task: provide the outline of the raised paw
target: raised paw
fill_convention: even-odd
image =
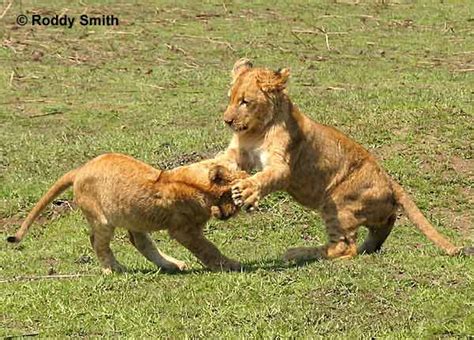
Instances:
[[[232,196],[234,203],[238,206],[244,207],[249,210],[253,210],[254,208],[258,206],[258,203],[261,197],[261,193],[256,181],[250,178],[246,179],[240,180],[235,183],[232,187]]]

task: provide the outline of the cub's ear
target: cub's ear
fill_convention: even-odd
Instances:
[[[229,170],[226,168],[220,165],[216,165],[210,169],[209,174],[209,178],[210,182],[215,184],[222,185],[227,184],[229,181]]]
[[[276,71],[276,75],[277,73],[280,77],[280,80],[283,84],[286,87],[288,80],[290,76],[290,69],[288,68],[284,68]]]
[[[288,80],[290,76],[290,71],[287,67],[283,69],[280,69],[276,71],[272,71],[266,70],[257,75],[257,81],[261,89],[265,92],[276,92],[284,90],[286,88]]]
[[[237,60],[234,65],[232,71],[232,76],[234,82],[235,80],[243,71],[251,69],[253,66],[253,65],[250,59],[246,58],[242,58],[238,60]]]

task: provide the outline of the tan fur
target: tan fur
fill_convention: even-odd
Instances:
[[[7,238],[11,242],[19,242],[44,208],[57,196],[69,187],[73,186],[75,201],[84,214],[91,227],[91,243],[105,273],[124,269],[116,260],[109,246],[116,227],[128,229],[130,241],[146,258],[161,268],[168,270],[183,270],[186,264],[163,253],[157,249],[149,235],[153,231],[167,229],[171,236],[197,256],[204,265],[213,270],[239,270],[241,264],[224,256],[203,234],[203,227],[211,216],[224,219],[236,213],[237,209],[231,198],[231,182],[249,176],[242,172],[232,172],[210,160],[166,171],[158,170],[129,156],[118,154],[105,154],[90,161],[81,167],[69,172],[59,179],[34,207],[21,226],[15,236]]]
[[[383,171],[369,152],[335,128],[316,123],[302,113],[292,103],[285,90],[289,74],[289,70],[274,71],[262,68],[253,68],[249,60],[237,62],[233,72],[233,85],[230,91],[230,102],[224,114],[224,121],[235,131],[227,151],[218,157],[230,166],[248,171],[255,168],[260,169],[254,176],[239,181],[233,188],[233,196],[237,204],[249,207],[256,206],[261,198],[274,191],[285,190],[304,206],[319,210],[326,225],[329,241],[326,245],[314,248],[308,247],[289,249],[285,255],[286,260],[302,260],[324,258],[348,258],[360,253],[370,253],[378,250],[389,234],[396,219],[397,206],[402,206],[410,219],[428,238],[450,255],[457,254],[461,250],[438,233],[426,219],[406,192]],[[369,228],[369,235],[360,248],[356,247],[356,231],[361,224]],[[472,248],[465,248],[465,253],[472,252]]]

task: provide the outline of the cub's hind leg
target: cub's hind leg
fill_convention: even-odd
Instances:
[[[228,258],[223,255],[216,246],[204,237],[201,226],[194,226],[196,227],[184,228],[177,227],[168,229],[170,236],[175,239],[181,244],[189,250],[208,268],[215,271],[241,271],[241,264],[237,261]]]
[[[114,228],[110,226],[99,223],[96,218],[92,217],[88,212],[86,216],[91,228],[90,235],[90,241],[96,255],[102,268],[102,272],[105,274],[109,274],[113,272],[122,272],[126,270],[116,259],[110,247],[110,243],[113,237],[114,233]]]
[[[341,258],[339,259],[351,258],[357,254],[356,239],[356,232],[359,225],[359,222],[350,211],[341,211],[336,214],[323,215],[323,220],[324,218],[329,239],[327,244],[317,247],[301,247],[291,248],[287,250],[283,257],[287,261],[305,261],[325,259],[330,259]]]
[[[138,251],[146,258],[157,266],[163,269],[171,271],[177,271],[175,270],[183,271],[186,267],[186,263],[182,261],[176,259],[164,253],[157,249],[154,243],[149,234],[140,232],[128,231],[129,238],[131,242]]]
[[[368,226],[369,232],[363,244],[358,247],[358,254],[370,254],[376,252],[380,250],[382,245],[392,230],[396,219],[396,214],[393,214],[387,219],[386,223],[378,226]]]
[[[74,187],[74,191],[76,203],[80,208],[88,222],[90,226],[90,242],[102,268],[102,272],[105,274],[109,274],[113,272],[120,272],[124,271],[124,267],[117,261],[110,247],[110,243],[114,234],[114,227],[109,224],[103,212],[93,189],[88,188],[89,190],[85,191],[79,185],[79,188]]]

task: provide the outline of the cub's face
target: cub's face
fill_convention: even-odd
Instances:
[[[227,108],[224,114],[224,121],[236,134],[257,134],[263,131],[272,122],[275,112],[275,101],[279,94],[284,90],[289,74],[289,70],[276,71],[260,68],[253,68],[250,62],[244,58],[236,62],[233,69],[233,85],[229,92],[230,100]]]
[[[236,80],[230,91],[230,100],[227,108],[224,114],[224,122],[235,132],[241,134],[258,132],[264,129],[273,117],[273,106],[268,97],[260,88],[257,83],[255,73],[249,70],[240,75]]]

